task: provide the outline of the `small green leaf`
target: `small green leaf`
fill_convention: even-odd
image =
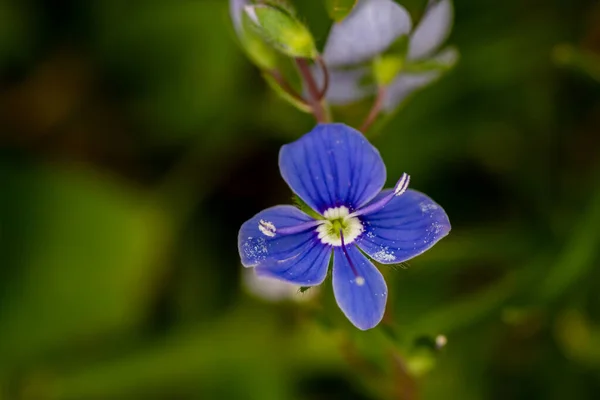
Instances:
[[[386,56],[377,57],[373,62],[373,74],[375,78],[376,83],[381,86],[386,86],[392,83],[394,79],[403,68],[404,64],[404,58],[397,56],[390,55]]]
[[[342,21],[345,17],[349,15],[352,10],[357,3],[357,0],[326,0],[325,3],[326,8],[329,15],[334,21],[338,22]]]
[[[292,15],[283,9],[266,4],[245,7],[245,14],[244,23],[256,32],[263,39],[275,49],[288,56],[315,59],[318,54],[316,48],[313,37],[308,28]]]
[[[316,212],[307,204],[299,197],[297,195],[293,195],[293,200],[295,204],[299,209],[315,219],[323,219],[323,217]]]

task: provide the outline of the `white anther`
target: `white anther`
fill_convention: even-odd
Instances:
[[[272,222],[266,221],[261,219],[259,222],[258,227],[261,232],[265,235],[270,237],[274,237],[275,236],[276,228]]]
[[[349,210],[348,208],[344,206],[339,206],[341,207],[336,207],[327,209],[323,214],[326,219],[331,220],[339,219],[345,217],[349,215]]]
[[[407,189],[409,185],[410,180],[410,176],[408,174],[404,173],[403,173],[400,179],[397,183],[394,189],[394,193],[396,197],[404,193]]]

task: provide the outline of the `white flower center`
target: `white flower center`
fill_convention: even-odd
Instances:
[[[341,232],[343,234],[344,242],[347,245],[351,243],[363,232],[364,228],[357,216],[350,216],[349,209],[344,206],[327,209],[323,214],[326,219],[317,228],[318,236],[322,243],[334,246],[342,246]]]

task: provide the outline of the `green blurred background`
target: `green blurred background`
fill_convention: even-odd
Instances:
[[[225,0],[80,1],[0,0],[0,399],[60,400],[73,399],[599,399],[600,393],[600,5],[594,0],[455,0],[456,22],[449,41],[462,53],[458,66],[440,81],[415,95],[373,141],[382,153],[391,181],[405,171],[411,174],[413,187],[429,194],[447,210],[454,227],[450,235],[403,270],[383,269],[391,292],[384,324],[363,333],[350,326],[332,300],[330,280],[301,301],[269,301],[247,292],[236,246],[237,230],[245,220],[269,205],[289,203],[291,194],[277,172],[278,147],[310,130],[314,121],[277,98],[237,47]],[[321,0],[295,1],[322,46],[330,23]],[[418,17],[426,1],[401,1]],[[436,350],[436,336],[445,335],[448,345]]]

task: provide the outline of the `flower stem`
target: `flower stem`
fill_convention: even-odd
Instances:
[[[279,71],[275,69],[268,71],[269,75],[275,80],[282,90],[290,96],[295,100],[304,105],[310,108],[310,105],[301,95],[297,93],[285,79]]]
[[[323,100],[324,99],[329,87],[329,79],[330,81],[329,72],[327,66],[324,61],[322,57],[319,55],[317,59],[317,61],[322,70],[323,76],[323,86],[320,91],[319,94],[319,100]]]
[[[379,115],[382,109],[383,102],[386,92],[385,87],[379,85],[377,95],[374,102],[372,107],[368,115],[363,123],[360,128],[360,130],[364,135],[375,121]]]
[[[321,92],[319,89],[306,59],[300,58],[296,58],[295,61],[299,71],[306,85],[309,96],[308,101],[311,106],[312,112],[317,122],[322,123],[329,122],[329,117],[325,107],[321,98]]]

